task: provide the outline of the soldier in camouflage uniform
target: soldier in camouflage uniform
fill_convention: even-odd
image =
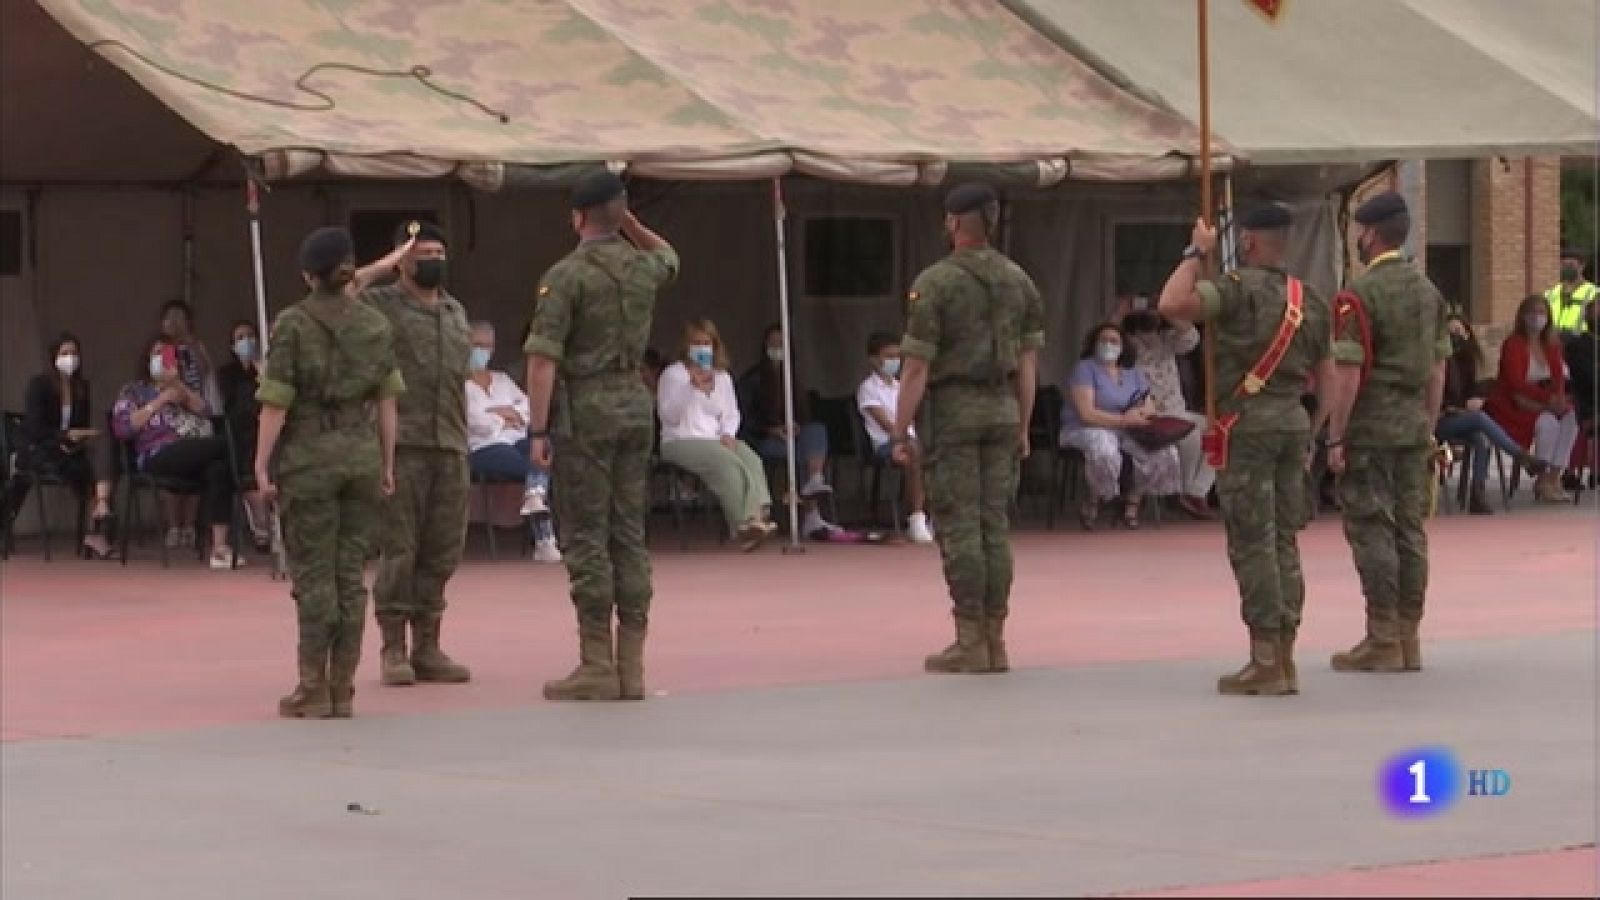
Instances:
[[[1216,383],[1231,394],[1217,399],[1218,432],[1226,432],[1226,455],[1217,482],[1229,557],[1241,597],[1241,615],[1250,636],[1250,658],[1244,667],[1217,680],[1220,694],[1272,696],[1299,693],[1292,651],[1302,615],[1305,588],[1296,536],[1308,519],[1305,471],[1311,424],[1301,400],[1308,377],[1314,374],[1320,391],[1332,381],[1331,313],[1326,302],[1297,279],[1300,307],[1291,310],[1291,278],[1282,266],[1291,216],[1285,208],[1272,204],[1240,216],[1238,253],[1243,267],[1219,280],[1201,280],[1201,262],[1216,246],[1217,232],[1202,221],[1195,225],[1191,246],[1163,289],[1159,312],[1171,320],[1205,320],[1215,342]]]
[[[344,230],[328,228],[313,232],[301,246],[301,268],[312,293],[277,317],[266,367],[257,392],[262,407],[254,476],[265,497],[279,500],[299,621],[298,687],[279,702],[280,716],[302,718],[349,717],[352,713],[354,675],[360,658],[366,598],[363,576],[381,506],[381,494],[393,493],[397,395],[404,389],[387,320],[352,297],[353,264],[351,239]]]
[[[1027,273],[988,244],[998,221],[998,197],[987,185],[969,184],[954,188],[946,197],[944,226],[953,245],[952,254],[921,272],[910,293],[907,332],[901,344],[903,362],[901,394],[891,439],[895,461],[903,466],[910,459],[908,436],[925,392],[930,400],[925,427],[918,430],[927,438],[927,491],[953,607],[956,638],[947,648],[926,658],[925,669],[932,672],[1000,672],[1009,670],[1003,633],[1012,578],[1012,561],[1009,542],[1009,507],[1016,490],[1020,459],[1028,456],[1028,427],[1036,390],[1037,354],[1044,340],[1042,299]]]
[[[564,530],[566,564],[579,626],[580,663],[566,678],[545,683],[544,697],[556,701],[642,700],[645,695],[643,658],[652,588],[644,525],[654,423],[652,398],[638,375],[651,329],[657,291],[675,278],[679,262],[673,247],[631,215],[621,179],[607,171],[585,176],[574,189],[572,223],[581,243],[546,273],[540,283],[526,343],[530,405],[530,454],[539,466],[554,466],[554,491]],[[560,395],[552,428],[550,413],[558,375]],[[618,622],[613,647],[612,612]]]
[[[1419,631],[1428,579],[1427,540],[1424,525],[1437,448],[1433,437],[1444,390],[1446,362],[1451,352],[1447,307],[1436,287],[1399,253],[1409,232],[1409,217],[1403,197],[1391,191],[1373,198],[1356,211],[1359,253],[1369,268],[1335,299],[1335,356],[1340,372],[1338,394],[1330,417],[1328,462],[1331,470],[1341,474],[1339,492],[1347,540],[1351,547],[1366,602],[1366,635],[1350,651],[1333,655],[1331,662],[1336,671],[1415,671],[1421,668]]]
[[[394,242],[401,245],[413,231],[414,247],[401,258],[397,282],[363,292],[363,299],[388,319],[395,333],[396,351],[408,390],[400,399],[395,495],[387,502],[381,543],[382,555],[374,588],[376,618],[382,633],[382,684],[405,685],[415,681],[457,683],[469,680],[469,670],[451,659],[439,646],[446,585],[461,560],[467,525],[468,468],[464,385],[469,374],[470,330],[463,306],[441,287],[446,273],[446,239],[442,230],[428,222],[403,225]],[[408,659],[406,641],[408,623],[412,645]]]

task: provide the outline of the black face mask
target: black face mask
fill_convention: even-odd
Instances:
[[[354,269],[348,266],[342,266],[323,276],[322,281],[327,290],[331,292],[341,291],[354,280]]]
[[[425,289],[437,288],[443,282],[446,271],[446,259],[420,259],[416,261],[415,268],[412,278],[417,285]]]

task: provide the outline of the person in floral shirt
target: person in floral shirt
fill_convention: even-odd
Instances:
[[[138,470],[152,475],[193,481],[203,485],[202,497],[163,497],[169,511],[166,541],[168,547],[194,546],[196,513],[202,513],[200,524],[209,525],[211,532],[210,566],[214,569],[231,569],[238,562],[228,540],[228,525],[237,488],[230,467],[226,440],[214,433],[210,419],[211,411],[201,394],[183,382],[176,346],[163,336],[146,343],[147,351],[141,354],[135,379],[124,385],[112,410],[112,427],[117,439],[132,442]]]

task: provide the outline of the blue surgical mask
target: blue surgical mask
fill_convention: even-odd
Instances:
[[[491,350],[487,348],[474,346],[471,349],[469,357],[469,364],[472,370],[477,371],[481,371],[487,368],[491,357]]]
[[[767,358],[774,363],[781,363],[784,358],[784,352],[782,347],[767,347],[766,352]]]
[[[233,353],[242,361],[251,361],[255,359],[257,354],[257,343],[254,338],[244,337],[236,341],[233,345]]]
[[[160,381],[165,372],[164,363],[163,358],[159,355],[152,355],[149,359],[148,370],[152,381]]]
[[[714,347],[709,344],[694,344],[689,347],[689,359],[696,366],[703,369],[710,369],[714,363]]]
[[[897,378],[901,369],[901,359],[897,357],[883,360],[882,367],[884,374],[892,378]]]
[[[1115,363],[1121,358],[1123,351],[1122,347],[1119,343],[1102,342],[1097,345],[1097,355],[1102,362],[1108,363]]]

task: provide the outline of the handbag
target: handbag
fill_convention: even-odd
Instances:
[[[1126,428],[1126,434],[1147,451],[1157,451],[1182,441],[1195,429],[1195,423],[1186,418],[1162,415],[1152,417],[1142,426]]]

